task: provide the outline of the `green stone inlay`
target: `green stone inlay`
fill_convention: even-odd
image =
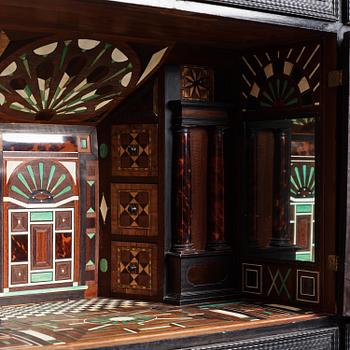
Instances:
[[[43,188],[43,184],[44,168],[44,164],[41,162],[40,162],[38,167],[39,169],[40,185],[41,190]]]
[[[54,196],[54,198],[56,198],[70,191],[72,188],[71,186],[66,186],[64,189]]]
[[[269,82],[269,88],[272,94],[274,100],[276,100],[276,97],[275,92],[273,86],[271,82]]]
[[[302,166],[303,178],[303,186],[306,186],[306,176],[307,168],[305,164]]]
[[[110,44],[106,43],[104,47],[96,57],[92,63],[91,63],[90,67],[92,67],[102,56],[110,46]]]
[[[81,148],[83,149],[87,149],[87,139],[83,139],[85,138],[81,139]]]
[[[107,259],[103,258],[101,259],[100,260],[99,265],[100,271],[104,273],[108,271],[108,263]]]
[[[20,56],[20,60],[21,59],[27,73],[30,78],[31,78],[31,75],[28,62],[26,55],[27,54],[24,54]]]
[[[294,87],[291,87],[284,98],[284,101],[287,101],[289,97],[293,94],[295,90]]]
[[[310,170],[308,182],[307,186],[309,187],[311,183],[312,179],[313,181],[314,172],[315,168],[313,167],[311,167]]]
[[[49,282],[53,280],[53,273],[51,272],[41,272],[39,273],[31,273],[31,279],[30,277],[31,283],[45,282]]]
[[[295,98],[285,103],[288,107],[289,106],[292,105],[297,104],[298,101],[297,98]]]
[[[94,266],[94,262],[90,259],[86,264],[86,267],[93,266]]]
[[[311,213],[312,211],[312,205],[310,204],[298,204],[300,205],[296,205],[296,212],[299,213]]]
[[[90,239],[93,239],[95,237],[95,233],[93,232],[88,232],[87,235]]]
[[[33,192],[32,191],[25,178],[22,173],[18,173],[18,175],[17,176],[24,186],[28,189],[29,193]]]
[[[19,189],[17,186],[13,185],[12,187],[11,185],[11,189],[18,194],[27,199],[29,199],[29,196]]]
[[[273,102],[273,100],[267,92],[263,91],[263,96],[265,96],[272,104]]]
[[[94,185],[95,181],[93,180],[87,180],[88,185],[91,187]]]
[[[8,89],[1,84],[0,85],[0,89],[8,93],[11,93]]]
[[[100,157],[103,159],[107,158],[108,154],[108,148],[107,144],[104,143],[100,145],[99,149]]]
[[[63,63],[64,65],[65,58],[68,52],[68,47],[71,42],[71,40],[66,40],[68,41],[64,41],[65,47],[64,46],[60,62],[60,67],[62,70]]]
[[[53,221],[53,212],[51,211],[45,211],[41,212],[31,212],[30,215],[30,220],[33,221]]]
[[[31,165],[29,165],[25,168],[27,168],[29,174],[34,185],[35,189],[37,189],[37,185],[35,179],[34,173],[32,168]]]
[[[56,166],[54,165],[52,165],[50,169],[50,172],[47,185],[46,189],[48,190],[50,185],[56,169]]]
[[[298,167],[295,167],[294,170],[297,177],[297,180],[300,187],[302,187],[302,184],[300,175]]]
[[[282,88],[282,91],[281,96],[283,96],[286,90],[288,82],[286,81],[288,80],[284,80]]]
[[[88,213],[95,213],[94,209],[90,207],[87,212]]]
[[[58,179],[56,183],[53,187],[51,191],[52,192],[54,192],[61,183],[66,179],[66,175],[64,174],[62,175],[61,175],[59,179]]]

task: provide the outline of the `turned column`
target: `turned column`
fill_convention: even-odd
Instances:
[[[274,170],[273,193],[273,217],[272,238],[270,244],[272,246],[290,246],[289,217],[290,180],[290,133],[288,129],[276,129],[274,132],[275,147],[274,148]]]
[[[229,249],[225,239],[225,200],[224,167],[224,135],[225,127],[217,127],[212,129],[208,130],[208,205],[208,230],[207,245],[208,249],[219,250]]]
[[[177,252],[184,253],[191,252],[193,249],[193,245],[191,241],[191,224],[192,212],[191,193],[192,189],[191,170],[190,139],[190,130],[186,127],[178,127],[174,133],[175,161],[175,196],[176,200],[175,213],[175,230],[173,240],[173,250]]]

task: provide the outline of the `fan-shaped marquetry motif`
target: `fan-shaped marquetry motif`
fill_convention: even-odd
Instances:
[[[213,91],[213,71],[206,67],[192,66],[183,66],[181,70],[181,98],[185,100],[196,101],[209,101],[212,99]]]
[[[298,198],[307,198],[314,197],[315,193],[315,168],[314,163],[307,164],[299,163],[292,164],[291,169],[290,188],[291,196]]]
[[[0,110],[8,115],[23,120],[56,121],[79,121],[93,118],[122,99],[136,84],[140,76],[140,64],[136,53],[128,46],[124,44],[113,45],[103,41],[81,38],[83,39],[54,40],[29,47],[8,59],[0,65]]]
[[[59,202],[74,195],[76,191],[74,182],[69,172],[64,166],[59,163],[46,160],[34,160],[20,165],[11,176],[7,186],[10,197],[25,203],[44,203]]]
[[[320,103],[320,96],[319,92],[320,84],[320,44],[315,44],[296,48],[287,48],[277,49],[257,54],[246,55],[242,57],[241,92],[243,111],[251,111],[263,109],[282,109],[318,106]]]

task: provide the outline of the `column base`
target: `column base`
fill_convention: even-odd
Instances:
[[[184,254],[190,254],[195,252],[195,249],[193,247],[193,243],[188,243],[190,244],[174,244],[172,249],[175,253]]]
[[[197,303],[212,300],[228,300],[232,298],[237,290],[234,285],[233,270],[233,256],[231,251],[198,251],[191,254],[182,254],[171,252],[166,253],[166,293],[164,300],[178,305],[192,303]]]
[[[212,243],[208,243],[207,249],[211,251],[230,251],[233,249],[225,242],[210,242]]]

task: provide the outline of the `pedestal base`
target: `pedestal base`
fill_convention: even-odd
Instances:
[[[232,298],[235,294],[233,272],[233,260],[232,251],[224,251],[219,252],[215,251],[206,251],[204,252],[198,252],[190,254],[180,254],[172,252],[167,253],[167,276],[166,281],[167,285],[164,301],[179,305],[191,303],[195,303],[212,300],[227,300]]]

